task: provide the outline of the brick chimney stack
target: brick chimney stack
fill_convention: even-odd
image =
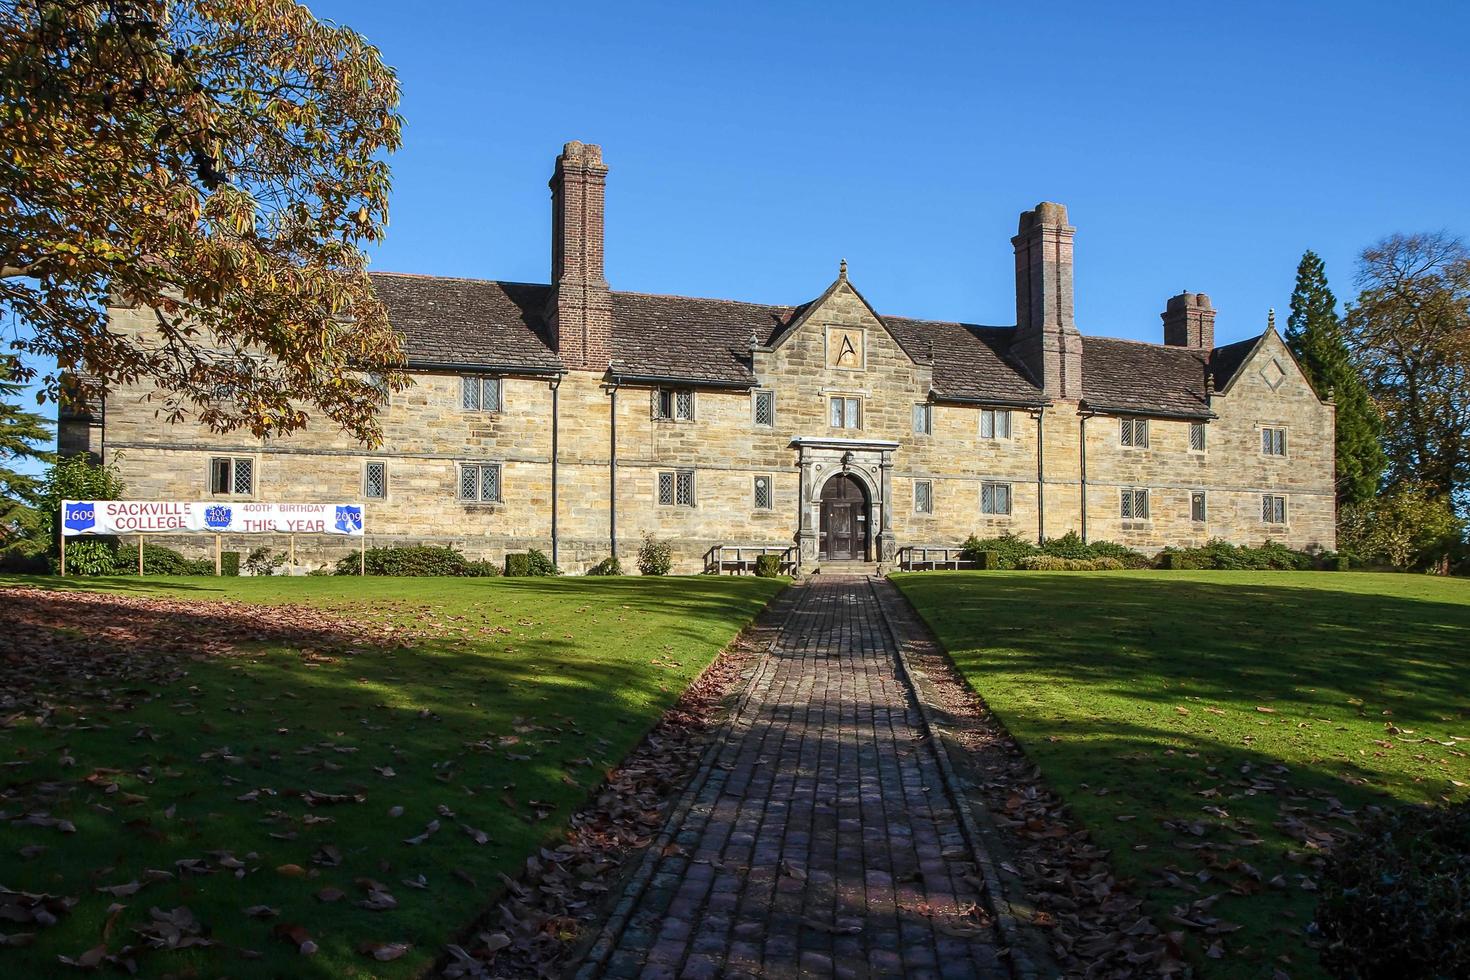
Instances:
[[[1185,291],[1169,299],[1162,315],[1164,344],[1210,351],[1214,346],[1214,322],[1216,314],[1207,295],[1202,293],[1192,293]]]
[[[1082,395],[1081,338],[1075,325],[1073,293],[1073,239],[1076,229],[1069,225],[1066,206],[1045,201],[1020,216],[1018,234],[1011,240],[1015,251],[1017,328],[1012,350],[1052,398],[1080,399]]]
[[[611,358],[612,300],[604,272],[604,221],[607,166],[602,162],[601,146],[574,141],[566,143],[556,162],[554,174],[549,184],[552,194],[552,298],[547,314],[556,351],[569,369],[604,372]]]

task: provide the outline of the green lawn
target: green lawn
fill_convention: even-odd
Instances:
[[[1167,917],[1176,906],[1222,891],[1211,913],[1244,928],[1223,936],[1223,958],[1195,957],[1203,976],[1269,977],[1276,966],[1295,978],[1321,975],[1314,956],[1301,939],[1314,907],[1300,831],[1346,826],[1331,813],[1333,798],[1349,809],[1389,801],[1417,802],[1465,798],[1470,766],[1470,581],[1406,575],[1246,572],[977,573],[912,573],[894,578],[934,629],[966,677],[1112,856],[1121,875],[1134,877],[1165,930],[1184,928]],[[1163,882],[1166,873],[1199,890],[1191,893]],[[1245,861],[1265,880],[1255,881],[1230,859]]]
[[[635,744],[686,685],[780,588],[780,583],[751,577],[553,579],[294,578],[69,580],[64,587],[199,600],[198,629],[211,623],[208,600],[303,604],[399,625],[406,645],[337,647],[323,635],[319,651],[263,646],[188,662],[188,675],[161,692],[102,690],[39,724],[33,716],[0,718],[0,869],[0,887],[78,897],[81,904],[50,929],[0,921],[0,933],[38,932],[33,946],[0,949],[0,975],[76,975],[56,957],[76,957],[105,939],[112,951],[138,939],[131,927],[148,921],[150,908],[188,908],[216,941],[214,947],[152,953],[140,963],[145,974],[260,976],[406,976],[422,970],[457,932],[488,907],[501,871],[512,874]],[[311,958],[271,934],[277,923],[301,925],[320,948]],[[396,909],[373,911],[356,906],[366,894],[358,879],[375,879],[397,899]],[[365,942],[410,942],[413,951],[393,962],[379,963],[357,951]],[[11,822],[43,805],[76,832]],[[213,874],[180,873],[150,884],[148,869],[176,872],[177,861],[195,858]],[[58,580],[0,577],[0,585],[59,586]],[[84,621],[54,623],[63,638],[87,635]],[[138,893],[115,898],[96,889],[139,881]],[[249,919],[242,910],[260,904],[280,910],[279,918]],[[404,844],[437,818],[442,828],[420,845]],[[310,792],[348,795],[344,802],[307,801]],[[346,893],[331,903],[314,897],[327,887]],[[190,616],[159,626],[190,631]],[[107,909],[114,901],[127,906],[109,925]],[[489,835],[481,845],[461,825]],[[426,889],[404,885],[422,874]]]

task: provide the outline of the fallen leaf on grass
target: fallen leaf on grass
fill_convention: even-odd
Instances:
[[[359,947],[359,952],[380,961],[391,961],[400,958],[412,948],[410,944],[398,942],[391,943],[373,942],[364,942]]]
[[[414,846],[422,844],[425,842],[440,829],[440,821],[436,819],[429,822],[426,826],[424,832],[419,835],[404,840],[403,843]]]
[[[304,927],[293,924],[281,923],[274,927],[273,933],[278,939],[295,945],[302,955],[313,955],[318,951],[318,946]]]
[[[490,840],[489,835],[482,830],[477,829],[465,824],[460,824],[461,829],[478,845],[482,845],[487,844]]]
[[[106,944],[101,944],[86,951],[74,958],[58,954],[57,961],[65,965],[72,966],[82,969],[93,970],[100,966],[108,951]]]
[[[338,901],[345,896],[345,892],[335,887],[328,886],[316,892],[314,897],[318,900],[324,903],[332,903]]]
[[[116,898],[130,897],[138,892],[144,886],[135,879],[134,881],[120,885],[99,887],[95,890],[100,893],[109,894]]]
[[[254,905],[244,909],[243,914],[251,918],[263,919],[276,917],[280,914],[280,910],[266,905]]]

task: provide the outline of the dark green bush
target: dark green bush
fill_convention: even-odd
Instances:
[[[757,556],[755,566],[755,576],[769,578],[781,576],[781,556],[777,554],[762,554]]]
[[[624,574],[621,564],[618,558],[614,556],[605,559],[588,569],[586,574],[592,576],[619,576]]]
[[[526,577],[530,575],[529,556],[524,553],[506,553],[504,560],[504,576],[509,577]]]
[[[530,576],[557,576],[562,574],[561,570],[555,566],[547,555],[536,549],[530,549],[527,553],[528,570],[526,574]]]
[[[1268,542],[1259,547],[1238,546],[1219,539],[1213,539],[1201,547],[1183,549],[1165,548],[1156,558],[1155,567],[1173,569],[1274,570],[1308,570],[1317,566],[1317,559],[1309,553],[1292,549],[1278,542]]]
[[[637,566],[641,574],[652,576],[668,575],[672,567],[672,552],[669,544],[654,538],[651,534],[645,533],[642,545],[637,556]]]
[[[994,566],[983,566],[1005,569],[1015,569],[1018,559],[1039,553],[1037,547],[1029,541],[1013,534],[1009,533],[999,537],[984,539],[979,539],[972,535],[962,544],[961,557],[965,560],[979,563],[982,552],[995,552],[998,564]]]
[[[286,552],[277,552],[272,555],[270,547],[262,546],[251,550],[244,560],[243,565],[244,570],[251,575],[264,576],[273,575],[287,560]]]
[[[994,570],[1000,568],[1000,553],[993,550],[987,550],[974,553],[974,557],[965,559],[973,562],[976,569],[985,570]]]
[[[49,569],[44,543],[39,541],[22,541],[0,549],[0,572],[14,574],[46,574]]]
[[[1153,557],[1111,541],[1095,541],[1087,544],[1088,556],[1093,559],[1112,559],[1118,561],[1125,569],[1145,569],[1153,566]]]
[[[1085,560],[1094,557],[1089,545],[1085,543],[1076,531],[1068,531],[1063,536],[1046,539],[1040,547],[1040,552],[1045,555],[1056,557]]]
[[[126,566],[118,559],[116,539],[104,536],[70,537],[66,547],[66,571],[68,575],[97,576],[113,575],[126,570]],[[53,572],[60,572],[59,556],[53,563]]]
[[[1446,978],[1470,976],[1470,848],[1470,801],[1439,808],[1409,807],[1380,813],[1366,821],[1361,839],[1337,851],[1324,869],[1316,921],[1326,945],[1321,952],[1322,961],[1335,975],[1350,980],[1389,980],[1393,978]]]
[[[367,575],[392,576],[460,576],[465,574],[466,559],[457,549],[443,546],[406,546],[396,547],[368,548],[364,555],[354,554],[345,555],[337,562],[335,572],[339,575],[358,575],[360,564],[365,565]]]
[[[230,551],[221,553],[221,573],[225,576],[238,576],[240,571],[241,557],[239,552]]]
[[[500,563],[486,560],[466,560],[463,565],[462,575],[466,577],[498,577],[502,575],[502,568]]]
[[[177,551],[164,546],[145,543],[143,551],[143,567],[145,575],[212,575],[214,570],[213,559],[189,559]],[[130,569],[136,573],[136,550],[125,550],[118,553],[119,567],[125,563],[125,558],[131,558]],[[120,567],[119,571],[130,570]]]

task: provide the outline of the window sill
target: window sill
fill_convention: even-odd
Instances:
[[[505,505],[503,501],[480,501],[460,500],[456,502],[468,510],[479,510],[494,511],[503,508]]]

